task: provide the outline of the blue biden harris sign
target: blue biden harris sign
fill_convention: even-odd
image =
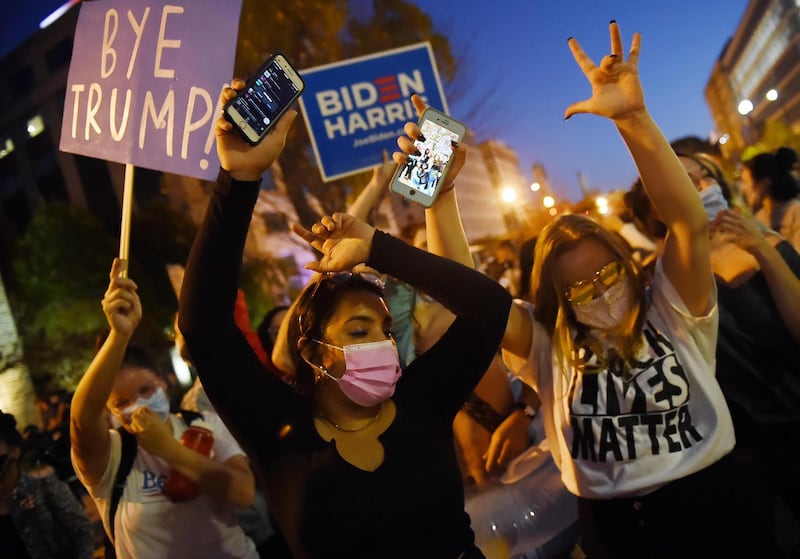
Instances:
[[[447,106],[430,44],[426,42],[309,69],[301,73],[307,87],[300,101],[303,114],[323,180],[327,182],[371,168],[381,163],[384,149],[391,153],[397,150],[397,137],[403,134],[403,125],[409,121],[417,121],[418,117],[409,97],[416,92],[431,106],[447,113]]]

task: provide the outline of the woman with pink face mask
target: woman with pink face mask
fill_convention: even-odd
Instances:
[[[352,558],[431,557],[453,559],[481,558],[464,506],[464,490],[453,441],[452,425],[454,417],[491,362],[502,337],[511,300],[505,289],[480,273],[415,248],[343,213],[325,217],[310,230],[294,229],[324,255],[308,267],[321,273],[301,294],[287,318],[295,377],[293,386],[287,385],[260,363],[231,319],[244,246],[262,175],[279,154],[294,112],[288,113],[260,145],[248,147],[222,118],[217,122],[217,144],[222,167],[208,210],[191,252],[181,293],[179,325],[210,400],[259,470],[269,506],[295,558],[347,557]],[[457,317],[438,342],[401,371],[396,345],[390,334],[392,318],[382,296],[382,287],[368,276],[348,272],[360,263],[395,277],[434,297]],[[223,104],[244,85],[237,80],[221,94]],[[455,149],[462,164],[465,148]]]

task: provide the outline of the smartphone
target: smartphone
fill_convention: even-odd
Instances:
[[[278,53],[271,56],[247,82],[245,88],[234,98],[227,102],[223,110],[224,116],[239,132],[249,144],[256,145],[266,136],[280,117],[301,95],[305,87],[304,81],[283,55]]]
[[[430,207],[435,200],[450,166],[453,153],[452,141],[460,142],[466,133],[465,125],[445,114],[429,107],[422,114],[418,124],[423,137],[415,141],[414,144],[420,155],[409,154],[407,163],[398,167],[392,180],[391,191],[426,208]]]

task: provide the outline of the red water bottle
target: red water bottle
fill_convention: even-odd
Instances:
[[[195,420],[183,433],[180,440],[181,444],[205,456],[210,457],[214,441],[211,425],[201,420]],[[173,502],[181,502],[193,499],[198,495],[198,488],[196,483],[188,479],[174,469],[171,469],[161,492]]]

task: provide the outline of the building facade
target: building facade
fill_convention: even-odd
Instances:
[[[747,146],[757,143],[769,123],[781,122],[796,133],[800,133],[800,0],[751,0],[733,36],[725,46],[714,66],[705,89],[705,96],[716,125],[716,132],[724,159],[730,163],[736,163]]]

